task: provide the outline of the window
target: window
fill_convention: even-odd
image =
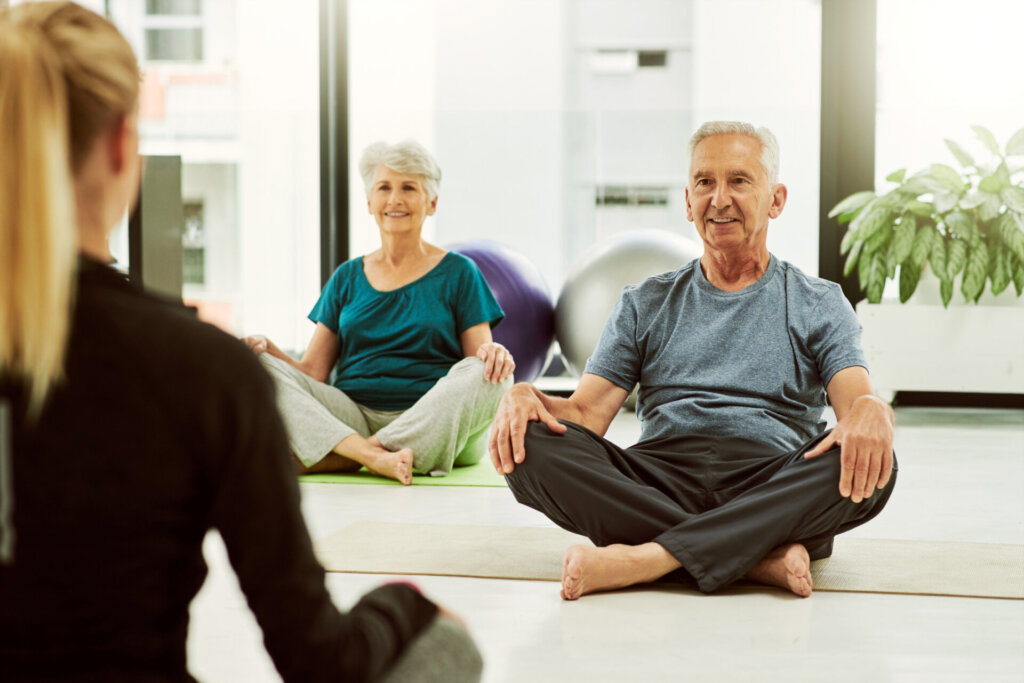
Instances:
[[[201,0],[147,0],[143,19],[144,33],[144,59],[150,61],[160,61],[194,63],[202,62],[204,58],[204,32]]]
[[[769,232],[769,248],[812,274],[817,274],[821,21],[821,5],[817,0],[494,0],[350,0],[350,148],[352,155],[351,254],[374,250],[380,243],[354,166],[360,152],[373,141],[416,137],[435,153],[444,172],[437,214],[427,222],[426,237],[441,245],[482,238],[503,242],[536,263],[556,296],[570,267],[588,247],[622,231],[656,227],[698,239],[685,214],[684,188],[688,170],[687,141],[697,125],[708,119],[741,119],[769,126],[779,138],[782,151],[782,181],[789,186],[789,205]],[[721,35],[744,49],[721,50]]]
[[[306,318],[319,293],[320,190],[319,185],[318,0],[300,0],[283,6],[272,0],[107,0],[111,18],[135,46],[143,71],[140,108],[141,153],[181,156],[185,223],[182,227],[183,297],[204,318],[237,335],[264,333],[282,348],[295,352],[303,350],[314,328]],[[116,238],[120,253],[125,253],[123,236]]]

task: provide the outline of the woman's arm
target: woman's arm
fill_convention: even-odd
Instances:
[[[296,361],[278,347],[269,339],[261,335],[246,336],[243,340],[255,354],[268,353],[286,362],[317,381],[326,382],[331,369],[337,360],[338,355],[337,344],[337,335],[323,324],[318,322],[312,338],[301,360]]]
[[[496,383],[503,381],[512,375],[515,367],[515,362],[510,352],[502,345],[492,340],[491,330],[489,322],[483,322],[467,329],[460,334],[460,341],[464,357],[477,357],[485,362],[484,379]]]

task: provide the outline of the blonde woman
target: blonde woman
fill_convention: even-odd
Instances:
[[[285,681],[416,680],[477,680],[481,669],[479,654],[460,623],[408,585],[388,585],[368,593],[345,615],[333,606],[302,519],[285,434],[273,403],[271,382],[244,345],[191,317],[184,307],[143,294],[109,266],[108,236],[137,190],[140,170],[136,113],[140,77],[131,47],[107,20],[72,3],[47,1],[0,11],[0,480],[0,673],[4,680],[190,681],[184,658],[189,605],[207,574],[201,548],[207,530],[218,529],[276,666]]]
[[[382,247],[338,266],[308,317],[316,327],[302,359],[295,361],[263,336],[245,338],[277,383],[279,407],[286,423],[290,444],[302,472],[349,471],[362,467],[409,485],[413,472],[441,476],[458,466],[474,464],[484,456],[486,433],[502,395],[510,386],[515,363],[505,347],[492,341],[491,329],[505,317],[477,266],[467,257],[435,246],[422,237],[424,221],[436,212],[441,172],[434,157],[416,141],[406,140],[396,144],[374,143],[365,150],[359,162],[369,209],[378,226]],[[327,384],[332,369],[336,377]]]

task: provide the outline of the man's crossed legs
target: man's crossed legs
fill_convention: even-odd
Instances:
[[[575,546],[567,551],[563,565],[562,596],[568,600],[592,592],[665,578],[694,584],[707,593],[743,577],[786,588],[803,597],[811,593],[810,561],[831,555],[833,536],[867,522],[881,511],[892,492],[897,469],[887,486],[859,504],[841,496],[838,489],[840,473],[839,446],[811,460],[803,457],[825,434],[789,454],[777,454],[752,441],[695,436],[651,440],[623,449],[575,423],[565,422],[569,429],[563,436],[554,434],[537,421],[526,430],[526,459],[505,477],[518,501],[542,512],[562,528],[589,537],[597,547]]]

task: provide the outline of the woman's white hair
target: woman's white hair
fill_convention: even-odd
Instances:
[[[382,165],[404,174],[422,176],[423,186],[430,200],[438,196],[441,178],[441,170],[432,154],[416,140],[406,139],[392,145],[382,141],[375,142],[364,150],[359,163],[359,171],[363,179],[365,191],[369,195],[377,168]]]
[[[694,150],[699,143],[705,139],[716,135],[741,134],[756,138],[761,144],[762,150],[761,159],[762,165],[768,177],[769,184],[773,186],[778,183],[780,151],[777,140],[772,132],[764,127],[756,127],[749,123],[734,121],[711,121],[705,123],[694,133],[689,142],[688,149],[690,159],[692,159]]]

